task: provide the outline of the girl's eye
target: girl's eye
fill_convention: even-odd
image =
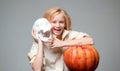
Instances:
[[[59,23],[64,23],[64,21],[59,21]],[[52,23],[57,23],[57,21],[53,21]]]
[[[52,21],[52,23],[56,23],[56,21]]]
[[[64,23],[64,21],[60,21],[60,23]]]

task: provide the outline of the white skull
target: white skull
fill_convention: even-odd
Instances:
[[[47,40],[52,37],[51,29],[51,25],[47,19],[45,18],[39,18],[38,21],[37,19],[33,25],[33,29],[37,32],[35,32],[37,37],[41,39],[41,40],[47,42],[45,41],[49,41]]]

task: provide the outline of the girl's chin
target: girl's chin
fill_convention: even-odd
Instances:
[[[61,35],[61,32],[54,32],[53,31],[54,35],[58,36]]]
[[[62,34],[60,33],[54,33],[54,35],[58,36]]]

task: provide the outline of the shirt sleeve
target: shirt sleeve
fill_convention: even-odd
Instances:
[[[34,42],[32,46],[32,47],[28,53],[28,56],[30,63],[33,63],[37,54],[38,48],[38,44]]]
[[[74,31],[71,31],[69,34],[69,39],[79,39],[84,37],[85,36],[90,36],[86,33]]]

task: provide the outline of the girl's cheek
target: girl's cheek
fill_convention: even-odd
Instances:
[[[52,23],[51,25],[52,29],[54,26]]]

